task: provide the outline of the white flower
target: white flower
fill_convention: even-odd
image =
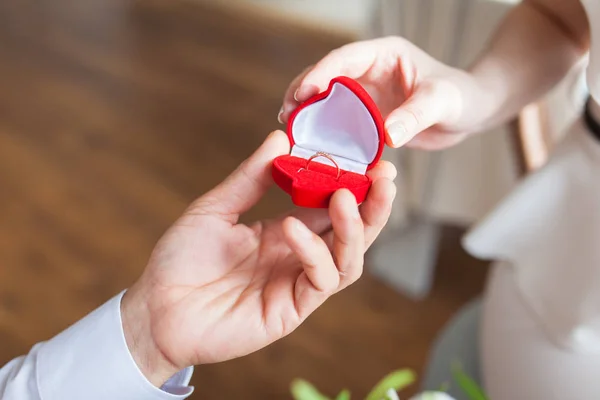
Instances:
[[[443,392],[438,392],[428,391],[430,392],[425,392],[411,398],[410,400],[455,400],[454,398]]]
[[[396,391],[392,388],[390,388],[386,393],[386,400],[400,400],[400,398],[398,396]]]

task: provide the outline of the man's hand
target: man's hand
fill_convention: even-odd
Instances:
[[[249,226],[238,224],[238,217],[253,206],[271,185],[271,161],[276,157],[289,152],[289,143],[285,133],[278,131],[270,135],[259,149],[220,185],[194,202],[184,214],[159,241],[142,276],[125,295],[122,302],[123,324],[128,345],[140,369],[152,383],[158,387],[179,370],[189,366],[223,361],[252,353],[289,334],[329,297],[357,280],[362,273],[364,254],[387,222],[395,192],[394,179],[396,171],[390,163],[382,162],[368,173],[374,181],[366,201],[359,207],[350,191],[342,190],[335,193],[328,209],[297,209],[276,219],[262,221]]]

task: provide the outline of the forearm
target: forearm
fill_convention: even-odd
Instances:
[[[584,10],[578,0],[546,0],[530,1],[526,0],[511,11],[500,26],[481,58],[469,69],[484,92],[484,100],[478,103],[484,116],[481,124],[476,130],[484,130],[506,121],[516,115],[523,107],[541,97],[560,81],[588,49],[589,37],[589,30]]]

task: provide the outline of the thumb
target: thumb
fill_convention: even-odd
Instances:
[[[402,146],[407,143],[418,134],[432,126],[446,121],[456,107],[460,99],[456,95],[454,86],[451,82],[435,81],[425,81],[418,85],[410,97],[399,107],[390,113],[385,122],[387,144],[391,147],[397,148]]]
[[[219,185],[194,202],[191,207],[194,212],[217,214],[228,219],[235,224],[239,216],[256,204],[272,184],[271,165],[274,158],[289,152],[289,141],[285,133],[279,130],[271,133],[259,148]]]

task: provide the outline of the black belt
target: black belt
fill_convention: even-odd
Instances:
[[[584,121],[587,127],[590,132],[596,139],[600,141],[600,124],[592,114],[590,106],[591,106],[592,98],[590,97],[587,101],[585,106],[584,117]]]

